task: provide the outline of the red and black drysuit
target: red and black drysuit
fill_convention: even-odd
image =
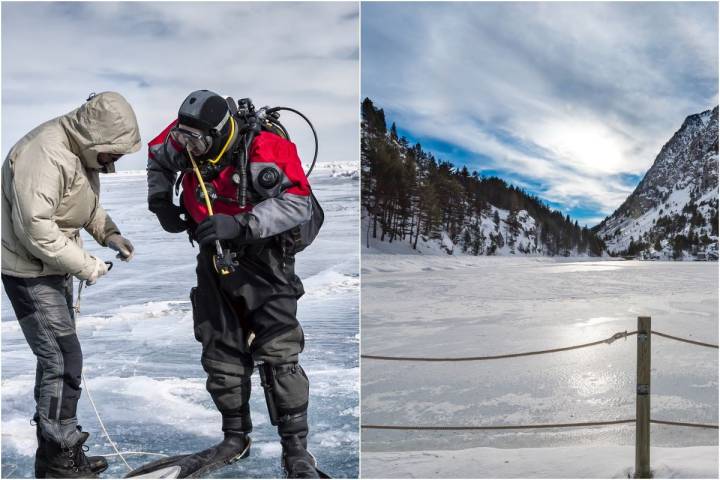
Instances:
[[[243,227],[239,238],[222,243],[237,253],[237,266],[232,274],[219,275],[214,268],[213,257],[216,251],[212,246],[201,247],[197,260],[197,286],[191,290],[195,336],[202,344],[202,364],[208,375],[207,388],[223,418],[223,432],[249,432],[252,428],[249,409],[251,382],[250,377],[255,364],[261,364],[269,410],[282,438],[297,435],[306,446],[309,382],[297,359],[304,346],[303,331],[296,317],[297,299],[304,293],[302,283],[294,272],[293,229],[311,217],[310,188],[294,144],[273,133],[263,131],[255,137],[249,149],[248,176],[249,197],[246,207],[239,206],[237,185],[232,181],[242,141],[234,138],[215,178],[206,180],[206,185],[216,192],[217,198],[212,204],[214,212],[235,216]],[[191,239],[194,227],[208,216],[206,204],[197,196],[198,182],[186,154],[169,134],[174,122],[149,143],[148,174],[149,203],[151,212],[172,207],[172,191],[179,172],[183,173],[181,203],[188,214]]]

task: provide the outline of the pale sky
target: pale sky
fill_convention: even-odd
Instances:
[[[82,104],[90,92],[113,90],[123,94],[135,109],[145,147],[139,152],[118,162],[118,170],[145,169],[147,143],[175,118],[181,102],[192,90],[207,89],[237,99],[250,96],[258,108],[264,105],[293,107],[307,115],[315,125],[320,139],[319,162],[352,162],[358,159],[359,23],[357,3],[229,3],[225,2],[179,3],[5,3],[2,7],[2,153],[3,159],[14,143],[38,124],[68,112]],[[311,161],[314,145],[309,127],[289,113],[285,113],[281,119],[296,142],[303,162]]]
[[[362,8],[362,95],[370,97],[411,141],[418,141],[441,158],[488,175],[497,175],[535,194],[578,220],[591,226],[616,209],[633,190],[660,151],[688,115],[711,109],[718,103],[718,3],[564,3],[397,3],[363,3]]]

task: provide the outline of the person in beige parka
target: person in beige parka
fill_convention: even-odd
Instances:
[[[99,203],[100,182],[98,174],[114,172],[114,164],[122,155],[138,152],[141,142],[136,116],[129,104],[119,93],[105,92],[90,97],[83,105],[69,113],[46,122],[31,131],[13,146],[2,166],[2,282],[26,339],[37,359],[36,381],[34,390],[38,443],[35,465],[36,478],[92,478],[108,467],[103,457],[86,457],[82,448],[89,435],[77,426],[76,409],[81,390],[82,353],[75,329],[73,302],[73,277],[93,283],[108,271],[106,263],[84,251],[79,231],[84,228],[99,244],[116,250],[120,259],[130,261],[135,250]]]

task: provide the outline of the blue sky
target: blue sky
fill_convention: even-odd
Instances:
[[[77,108],[91,92],[114,90],[124,95],[135,109],[144,143],[150,141],[176,116],[179,105],[190,92],[199,89],[209,89],[236,99],[250,96],[258,106],[281,105],[293,107],[305,113],[315,124],[320,138],[319,162],[350,162],[358,159],[359,31],[359,9],[357,3],[259,3],[213,2],[192,3],[112,2],[68,3],[2,2],[2,154],[4,158],[12,145],[36,125]],[[288,113],[283,119],[298,147],[303,161],[310,161],[314,145],[308,126]],[[140,152],[122,159],[118,164],[118,170],[145,169],[147,151],[144,147]]]
[[[418,141],[441,158],[488,175],[494,174],[523,188],[591,227],[617,208],[633,190],[659,152],[688,115],[712,108],[718,103],[718,8],[716,3],[455,3],[363,3],[362,8],[362,96],[369,96],[410,141]]]

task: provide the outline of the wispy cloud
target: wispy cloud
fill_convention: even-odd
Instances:
[[[618,207],[686,116],[712,107],[718,102],[718,9],[716,3],[667,3],[364,3],[362,9],[362,93],[374,99],[415,138],[430,142],[441,139],[466,152],[461,158],[474,169],[499,173],[591,225]]]
[[[143,141],[148,142],[173,119],[182,100],[193,90],[205,88],[236,98],[251,97],[259,106],[267,104],[293,106],[309,116],[317,128],[321,141],[319,161],[351,161],[356,159],[359,146],[357,127],[358,107],[358,5],[353,3],[245,3],[225,2],[23,3],[2,4],[2,150],[3,158],[14,143],[37,124],[77,108],[91,91],[115,90],[127,97],[137,113]],[[312,153],[312,137],[305,123],[288,115],[284,120],[307,161]],[[144,169],[146,152],[142,151],[122,161],[122,169]]]

